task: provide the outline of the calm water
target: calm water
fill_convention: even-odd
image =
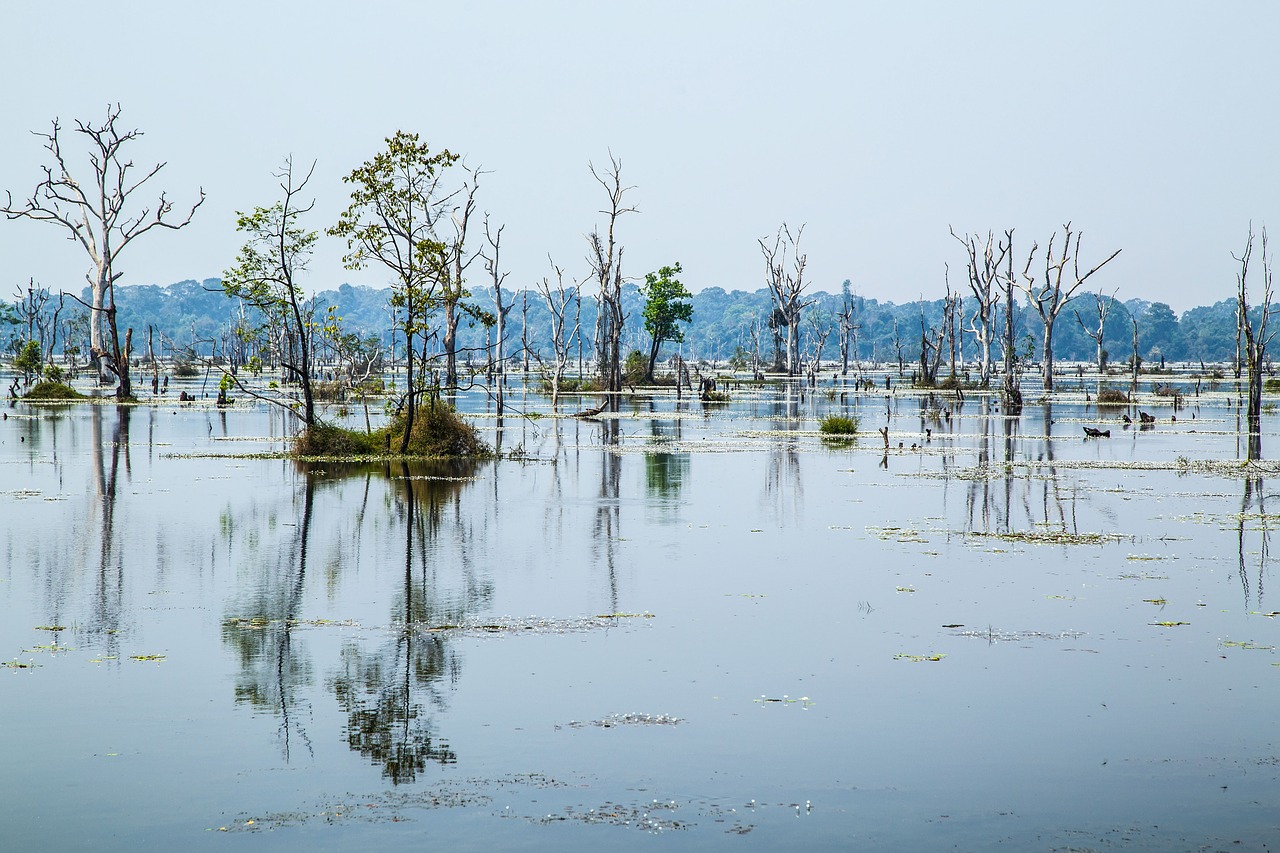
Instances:
[[[1280,522],[1269,465],[1252,477],[1197,463],[1237,459],[1236,412],[1227,396],[1204,397],[1177,413],[1151,399],[1155,429],[1119,429],[1118,415],[1101,415],[1072,393],[1013,422],[972,396],[964,404],[916,397],[806,395],[776,389],[736,394],[728,406],[705,407],[669,397],[628,401],[619,418],[599,421],[506,418],[499,445],[519,457],[475,465],[304,465],[252,455],[281,449],[289,428],[277,412],[255,407],[16,407],[0,422],[0,840],[4,849],[362,849],[397,843],[453,849],[1249,849],[1280,839],[1280,600],[1272,600],[1269,528]],[[859,415],[864,433],[855,445],[824,443],[815,424],[829,410]],[[488,439],[499,439],[491,407],[482,396],[459,399]],[[1082,440],[1080,425],[1114,421],[1110,440]],[[1280,455],[1275,423],[1268,417],[1263,450]],[[514,399],[530,411],[547,411],[542,399]],[[874,429],[888,423],[889,453]]]

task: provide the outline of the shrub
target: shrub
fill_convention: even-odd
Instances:
[[[820,421],[819,428],[820,432],[826,435],[834,435],[849,436],[856,435],[859,423],[857,418],[840,415],[827,415]]]
[[[425,457],[488,457],[492,452],[471,425],[461,418],[451,406],[439,400],[423,405],[417,412],[406,455]],[[399,416],[388,426],[370,433],[318,423],[300,433],[295,443],[295,453],[301,456],[351,457],[385,456],[397,455],[404,432],[404,418]]]
[[[1131,402],[1129,396],[1124,392],[1118,389],[1104,386],[1098,391],[1097,401],[1098,405],[1127,405]]]
[[[185,378],[191,378],[199,375],[198,367],[191,361],[184,359],[179,359],[174,362],[173,372],[176,377]]]
[[[24,399],[36,401],[45,400],[52,401],[85,399],[85,395],[78,392],[70,386],[60,382],[48,381],[36,383],[25,396]]]

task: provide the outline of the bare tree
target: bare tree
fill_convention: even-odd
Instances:
[[[1004,370],[1004,385],[1003,394],[1006,414],[1019,415],[1022,410],[1022,397],[1020,387],[1020,380],[1016,370],[1017,359],[1014,336],[1014,291],[1017,286],[1013,271],[1013,229],[1007,229],[1005,233],[1005,239],[1001,247],[1001,252],[1005,259],[1006,271],[1002,281],[1005,299]],[[1035,252],[1029,255],[1022,276],[1027,276]]]
[[[1000,268],[1009,250],[1009,244],[996,241],[993,232],[989,232],[981,243],[977,234],[966,234],[962,239],[952,228],[949,233],[964,246],[966,254],[968,285],[974,299],[974,308],[966,330],[973,334],[979,345],[980,385],[984,388],[989,387],[993,369],[991,355],[992,343],[995,337],[995,312],[1001,297],[999,282]]]
[[[1044,323],[1043,350],[1042,360],[1045,392],[1053,391],[1053,331],[1059,313],[1080,287],[1095,273],[1120,254],[1120,249],[1081,275],[1079,258],[1082,233],[1072,232],[1070,221],[1064,225],[1064,237],[1060,256],[1055,256],[1053,248],[1058,234],[1052,235],[1045,253],[1043,278],[1025,274],[1025,284],[1021,287]],[[1028,258],[1028,270],[1038,248],[1034,242]],[[1072,271],[1066,272],[1069,264]]]
[[[487,212],[484,219],[485,236],[488,247],[483,257],[486,271],[490,274],[494,292],[496,339],[493,360],[497,370],[497,415],[502,416],[504,405],[504,388],[506,380],[505,363],[505,326],[507,317],[515,303],[504,305],[502,286],[509,273],[500,271],[500,247],[502,235],[505,226],[499,226],[495,232],[491,228]]]
[[[1241,325],[1243,338],[1245,363],[1248,375],[1246,416],[1248,433],[1247,459],[1251,461],[1261,457],[1261,429],[1260,425],[1263,373],[1267,348],[1278,330],[1270,325],[1271,314],[1274,310],[1272,273],[1266,228],[1261,231],[1262,298],[1256,323],[1251,320],[1247,289],[1247,281],[1255,234],[1250,226],[1245,249],[1240,256],[1233,256],[1240,266],[1237,275],[1237,315],[1243,318]]]
[[[920,324],[921,334],[920,357],[920,384],[927,387],[931,387],[936,384],[937,373],[941,360],[943,344],[946,334],[947,311],[944,311],[943,323],[936,327],[926,325],[923,298],[920,302]],[[948,297],[947,304],[951,302]]]
[[[616,410],[618,405],[617,393],[622,389],[620,343],[625,317],[622,308],[622,289],[623,279],[621,269],[623,247],[618,243],[615,231],[618,220],[624,214],[637,212],[637,208],[624,204],[624,197],[633,187],[624,186],[621,180],[621,161],[609,153],[610,167],[602,173],[592,164],[588,164],[592,175],[605,191],[609,199],[608,206],[599,212],[608,217],[604,235],[596,228],[587,237],[590,248],[588,259],[598,290],[599,309],[597,317],[597,358],[602,391],[609,395],[607,405],[612,410]]]
[[[1100,376],[1106,373],[1106,359],[1103,344],[1105,321],[1111,309],[1115,304],[1115,290],[1110,297],[1105,297],[1100,293],[1095,293],[1095,306],[1097,321],[1096,329],[1086,325],[1078,311],[1073,310],[1077,320],[1085,334],[1095,341],[1097,365]]]
[[[799,244],[804,229],[803,225],[793,233],[784,222],[771,245],[763,238],[758,240],[766,265],[766,279],[778,317],[787,327],[786,350],[786,370],[789,375],[796,375],[800,369],[799,344],[799,327],[802,310],[816,300],[804,297],[803,292],[807,286],[803,278],[807,256],[800,252]]]
[[[12,194],[7,192],[7,202],[1,210],[9,220],[23,218],[54,223],[66,228],[87,253],[93,267],[87,276],[91,289],[91,355],[118,377],[117,397],[123,400],[132,396],[128,361],[133,329],[127,329],[122,341],[116,322],[115,285],[122,273],[115,269],[120,255],[131,242],[154,228],[177,230],[189,225],[196,209],[205,201],[204,191],[183,217],[173,215],[173,204],[162,191],[153,205],[133,209],[129,200],[167,164],[161,162],[136,178],[132,172],[134,165],[121,150],[129,143],[143,135],[138,129],[122,131],[117,126],[121,110],[119,104],[108,107],[106,120],[100,126],[76,120],[76,131],[88,139],[88,160],[93,179],[86,185],[72,176],[62,145],[60,120],[54,119],[49,134],[38,133],[53,162],[41,167],[44,175],[25,202],[15,205]],[[109,343],[104,338],[103,320],[105,319]]]
[[[313,388],[314,328],[315,301],[306,296],[298,279],[304,271],[319,235],[305,227],[301,221],[314,209],[314,199],[305,202],[299,198],[314,173],[314,160],[300,181],[295,178],[291,156],[274,176],[279,182],[281,198],[269,207],[255,207],[251,213],[238,213],[237,227],[247,238],[234,263],[222,276],[225,295],[255,307],[264,325],[254,330],[246,322],[235,339],[237,343],[247,337],[265,346],[277,340],[276,356],[289,382],[298,384],[304,398],[300,401],[287,397],[265,397],[248,387],[232,372],[228,372],[241,391],[284,407],[298,415],[307,429],[317,425]]]
[[[573,285],[571,290],[566,289],[563,278],[563,270],[552,261],[551,265],[556,281],[554,288],[545,276],[537,286],[548,307],[551,317],[551,340],[553,348],[553,360],[548,370],[551,386],[551,400],[553,412],[557,411],[560,385],[567,367],[570,361],[575,339],[580,333],[580,327],[576,319],[571,330],[566,334],[570,303],[579,285]]]
[[[857,314],[855,300],[851,293],[849,280],[845,280],[842,286],[842,301],[840,310],[837,315],[839,326],[839,343],[841,356],[842,376],[847,375],[848,371],[851,339],[854,346],[854,360],[857,360],[856,344],[858,331],[861,325],[856,322]]]
[[[480,253],[467,251],[466,243],[470,220],[475,208],[475,197],[482,171],[467,169],[470,178],[464,182],[458,196],[460,203],[453,209],[451,217],[454,229],[453,238],[446,243],[439,275],[438,298],[443,309],[444,318],[442,340],[445,359],[445,387],[457,388],[457,330],[461,317],[465,314],[487,324],[492,318],[476,306],[463,301],[471,296],[465,285],[464,278],[467,270]]]
[[[816,387],[817,375],[820,370],[822,353],[827,339],[832,331],[832,326],[827,316],[821,311],[815,309],[807,312],[807,317],[810,327],[810,340],[813,345],[813,352],[809,364],[808,375],[810,387]]]

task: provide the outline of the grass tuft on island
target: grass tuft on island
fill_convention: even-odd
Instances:
[[[460,417],[452,406],[440,401],[432,401],[418,410],[406,452],[402,455],[399,451],[404,432],[404,419],[400,416],[383,428],[370,432],[348,429],[328,424],[316,424],[302,431],[295,440],[294,455],[301,457],[342,458],[374,458],[396,456],[447,458],[485,458],[492,455],[492,450],[480,438],[475,428]]]
[[[68,401],[88,399],[85,395],[77,391],[69,385],[61,382],[47,381],[37,382],[25,395],[23,399],[29,401]]]

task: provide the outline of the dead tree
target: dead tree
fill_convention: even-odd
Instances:
[[[598,290],[599,308],[597,320],[597,363],[602,391],[609,395],[609,408],[616,410],[622,385],[620,342],[626,317],[622,309],[622,290],[623,278],[621,270],[623,247],[618,243],[615,231],[618,220],[624,214],[637,212],[637,208],[624,204],[624,197],[633,187],[624,186],[621,181],[621,161],[610,154],[610,167],[602,174],[590,163],[589,167],[593,177],[605,191],[609,199],[608,206],[600,212],[608,218],[604,235],[596,228],[587,238],[590,248],[588,259]]]
[[[1014,334],[1014,292],[1017,285],[1013,270],[1013,229],[1007,229],[1005,233],[1005,240],[1001,247],[1001,252],[1005,259],[1006,271],[1002,281],[1005,300],[1004,369],[1004,385],[1003,394],[1006,414],[1020,415],[1023,406],[1018,373]],[[1028,274],[1034,253],[1028,256],[1027,263],[1022,273],[1024,277]]]
[[[847,375],[848,371],[851,339],[854,347],[853,351],[855,363],[857,359],[857,333],[860,328],[860,324],[856,322],[856,306],[849,289],[849,283],[846,279],[842,288],[842,303],[841,308],[837,315],[840,333],[839,340],[841,359],[841,370],[842,376]]]
[[[1084,333],[1095,342],[1097,363],[1100,376],[1106,374],[1106,353],[1103,347],[1104,330],[1106,317],[1115,303],[1115,292],[1109,297],[1105,297],[1100,293],[1095,293],[1097,324],[1096,329],[1086,326],[1078,311],[1072,310]]]
[[[799,244],[804,229],[803,225],[793,233],[784,222],[776,235],[772,245],[762,238],[758,240],[766,265],[766,278],[777,316],[786,326],[786,370],[789,375],[795,375],[800,371],[799,328],[802,310],[816,300],[802,296],[807,285],[804,280],[806,256],[800,252]]]
[[[566,336],[569,305],[578,289],[578,284],[573,285],[572,292],[566,289],[563,278],[563,269],[550,262],[556,280],[554,288],[545,276],[537,286],[547,305],[551,318],[551,337],[553,356],[550,366],[545,369],[549,376],[551,388],[551,401],[553,413],[558,411],[558,399],[560,386],[571,356],[575,340],[580,334],[580,325],[576,322]]]
[[[995,312],[1001,296],[999,284],[1000,268],[1010,249],[1010,243],[997,242],[990,230],[981,244],[977,235],[967,234],[962,239],[952,228],[949,233],[964,246],[966,254],[968,285],[974,299],[974,309],[966,330],[973,334],[979,348],[980,382],[982,388],[988,388],[993,370],[991,355],[992,344],[996,334],[995,325]]]
[[[442,343],[445,359],[445,387],[452,389],[458,386],[456,353],[457,347],[457,331],[460,319],[465,314],[486,323],[491,318],[476,306],[463,302],[470,297],[464,281],[467,270],[480,253],[468,251],[466,244],[470,220],[475,208],[475,201],[481,170],[468,170],[470,176],[459,192],[460,203],[453,209],[451,218],[454,228],[453,238],[446,244],[439,275],[438,298],[443,309]]]
[[[810,339],[813,344],[813,354],[810,361],[808,373],[810,387],[816,387],[817,375],[820,370],[822,353],[827,339],[831,333],[832,327],[823,314],[816,310],[808,312],[808,318],[811,330]]]
[[[933,387],[936,383],[937,373],[941,360],[943,345],[946,333],[945,318],[943,324],[937,327],[927,326],[925,315],[923,298],[920,302],[920,327],[921,331],[920,358],[920,384],[926,387]]]
[[[504,226],[499,226],[495,233],[491,228],[487,212],[484,218],[485,239],[489,247],[483,256],[485,268],[491,277],[494,294],[496,338],[494,351],[492,358],[497,374],[497,413],[499,417],[503,414],[504,404],[504,388],[506,379],[505,364],[505,331],[506,319],[515,304],[503,304],[502,286],[509,273],[500,271],[500,245]]]
[[[1261,416],[1263,376],[1267,348],[1278,331],[1269,324],[1272,311],[1273,289],[1271,263],[1265,226],[1261,232],[1262,297],[1256,323],[1250,319],[1247,286],[1247,281],[1254,239],[1251,225],[1245,249],[1240,256],[1233,256],[1240,266],[1237,275],[1237,313],[1242,317],[1243,353],[1248,376],[1246,421],[1248,430],[1247,459],[1251,461],[1261,457]]]
[[[126,330],[122,340],[116,321],[115,284],[122,274],[115,268],[120,255],[131,242],[154,228],[177,230],[187,226],[205,198],[204,191],[182,218],[173,215],[173,204],[162,191],[152,206],[131,209],[130,200],[166,163],[157,164],[137,178],[132,172],[134,165],[122,148],[143,134],[138,130],[121,131],[116,125],[122,108],[118,105],[108,107],[106,120],[99,126],[76,120],[76,131],[88,139],[90,182],[80,182],[72,176],[62,145],[60,120],[54,118],[50,134],[38,133],[53,163],[41,167],[44,175],[25,202],[15,205],[11,192],[1,210],[10,220],[22,218],[55,223],[71,232],[71,239],[79,243],[88,255],[93,269],[87,276],[91,289],[90,320],[91,356],[102,366],[118,378],[117,397],[123,400],[132,396],[128,362],[132,329]]]
[[[1072,232],[1070,221],[1064,225],[1064,237],[1060,256],[1055,256],[1053,248],[1058,234],[1052,235],[1045,253],[1043,277],[1026,275],[1023,290],[1044,324],[1042,364],[1045,392],[1053,391],[1053,331],[1059,313],[1080,287],[1094,274],[1120,254],[1120,249],[1081,275],[1079,260],[1082,233]],[[1028,270],[1038,248],[1034,242],[1028,258]]]

